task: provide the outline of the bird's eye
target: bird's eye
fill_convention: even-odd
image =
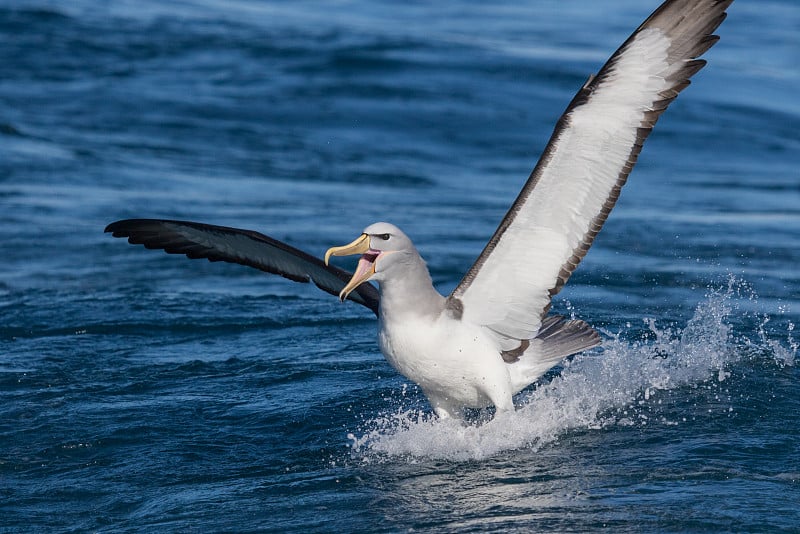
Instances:
[[[390,234],[386,233],[384,234],[379,234],[377,237],[382,240],[387,241],[391,238]]]

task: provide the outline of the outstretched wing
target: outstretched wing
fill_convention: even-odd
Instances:
[[[705,66],[705,61],[697,59],[719,39],[712,33],[721,23],[732,0],[667,0],[623,44],[594,77],[590,78],[573,99],[560,119],[544,152],[518,197],[479,257],[449,298],[451,308],[460,310],[466,320],[489,327],[505,341],[530,339],[535,336],[549,308],[551,297],[561,289],[586,253],[614,205],[647,137],[663,111],[689,83],[689,78]]]
[[[323,261],[289,245],[254,231],[225,227],[193,222],[151,219],[130,219],[114,222],[106,227],[105,232],[111,232],[114,237],[127,237],[130,244],[141,244],[150,249],[161,249],[172,254],[183,254],[192,259],[205,258],[211,261],[222,261],[249,266],[302,283],[312,282],[321,289],[336,296],[350,279],[353,273],[331,266],[326,266]],[[378,316],[379,293],[372,284],[361,284],[348,298],[369,308]]]

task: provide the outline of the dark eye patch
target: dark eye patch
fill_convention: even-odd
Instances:
[[[390,239],[390,234],[386,233],[384,234],[380,234],[376,237],[378,237],[382,240],[386,241]]]

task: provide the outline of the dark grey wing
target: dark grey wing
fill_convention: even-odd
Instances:
[[[171,254],[183,254],[192,259],[205,258],[211,261],[224,261],[248,266],[302,283],[312,282],[322,290],[337,296],[353,274],[333,266],[326,266],[322,260],[275,239],[254,231],[233,228],[186,221],[150,219],[129,219],[111,223],[105,228],[105,232],[111,232],[114,237],[127,237],[130,244],[141,244],[150,249],[161,249]],[[349,295],[349,299],[365,306],[378,315],[379,293],[372,284],[363,284]]]

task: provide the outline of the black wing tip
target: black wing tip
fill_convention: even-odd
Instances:
[[[123,222],[124,223],[128,222],[125,220],[121,220],[110,223],[106,226],[103,233],[112,233],[112,237],[124,237],[121,235],[117,235],[117,231],[118,232],[122,231]]]
[[[124,219],[113,222],[107,225],[104,230],[104,233],[112,233],[112,237],[128,237],[132,231],[134,231],[141,228],[136,228],[145,224],[168,222],[160,219],[144,219],[139,218],[135,219]]]

